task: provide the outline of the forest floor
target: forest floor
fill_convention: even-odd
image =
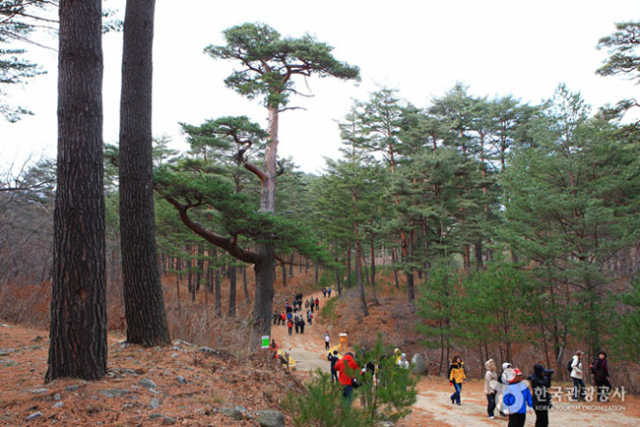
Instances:
[[[316,310],[313,325],[306,325],[304,334],[288,334],[286,326],[274,325],[272,335],[281,349],[288,351],[297,362],[295,371],[289,372],[260,355],[241,357],[223,351],[201,352],[198,347],[176,340],[172,347],[144,349],[136,346],[122,347],[123,334],[109,334],[108,375],[102,380],[93,382],[65,379],[43,384],[47,363],[47,332],[14,325],[0,325],[0,426],[53,425],[74,427],[99,425],[108,426],[148,426],[165,425],[204,426],[257,426],[255,410],[281,410],[281,402],[288,392],[303,392],[303,382],[314,369],[329,370],[323,337],[327,330],[331,335],[331,346],[338,344],[339,333],[348,331],[350,342],[375,341],[374,330],[397,342],[411,332],[398,328],[398,321],[405,313],[396,300],[382,294],[371,307],[366,322],[356,312],[344,313],[345,307],[359,307],[358,300],[348,293],[344,294],[325,318]],[[506,426],[506,418],[488,419],[482,381],[468,381],[463,387],[462,406],[452,406],[448,397],[453,391],[447,380],[436,376],[421,377],[417,386],[418,396],[409,416],[397,423],[397,427],[439,426]],[[619,397],[606,404],[558,402],[550,415],[551,424],[575,427],[627,427],[640,425],[640,397],[627,395],[623,402]],[[301,286],[278,289],[275,302],[277,309],[290,299],[287,295],[300,291],[310,296],[310,290]],[[330,301],[317,291],[312,294],[320,299],[322,308]],[[529,415],[527,421],[527,427],[534,426],[535,416]],[[411,348],[403,348],[411,358]],[[293,425],[287,416],[286,425]]]
[[[135,346],[121,347],[123,337],[109,334],[108,374],[101,380],[92,382],[72,379],[60,379],[43,385],[47,364],[48,345],[45,331],[2,324],[0,330],[0,426],[25,426],[50,425],[74,427],[97,426],[146,426],[169,425],[202,426],[257,426],[255,419],[257,410],[281,410],[280,401],[289,391],[300,392],[304,389],[299,380],[263,355],[242,358],[223,352],[206,352],[178,340],[170,347],[145,349]]]

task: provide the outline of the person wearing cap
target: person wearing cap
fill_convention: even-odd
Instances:
[[[352,398],[355,373],[359,371],[360,369],[356,362],[352,353],[348,352],[339,360],[336,362],[335,369],[339,374],[339,384],[343,386],[343,397],[350,402]]]
[[[513,368],[512,363],[506,362],[501,365],[502,371],[501,375],[498,378],[498,382],[505,385],[509,385],[509,380],[513,378]],[[497,393],[496,398],[496,406],[499,412],[500,416],[507,417],[503,410],[502,396],[503,394],[500,388]]]
[[[536,416],[536,420],[535,427],[548,427],[549,423],[548,412],[552,405],[551,402],[551,395],[548,390],[551,386],[551,376],[553,372],[552,370],[546,370],[540,363],[533,366],[534,372],[529,378],[533,392],[533,406]]]
[[[484,390],[487,397],[487,412],[490,419],[495,419],[494,413],[496,406],[496,392],[491,386],[491,381],[497,381],[498,377],[496,371],[497,369],[495,361],[493,359],[489,359],[485,364],[486,371],[485,376]]]
[[[571,373],[570,375],[573,381],[574,387],[574,392],[573,396],[574,400],[584,400],[585,396],[585,385],[583,375],[583,368],[582,359],[584,352],[579,349],[573,356],[571,364]]]
[[[335,367],[337,362],[339,361],[338,351],[334,350],[333,352],[329,352],[327,358],[327,360],[331,363],[330,368],[332,383],[337,382],[339,382],[338,375]]]
[[[461,406],[461,391],[463,382],[466,380],[466,375],[464,369],[464,362],[462,362],[461,357],[456,355],[452,359],[452,363],[449,369],[449,375],[450,383],[454,386],[455,392],[450,396],[451,402]]]
[[[502,400],[504,404],[504,410],[509,416],[508,427],[525,427],[527,409],[531,410],[533,405],[532,400],[532,396],[528,386],[525,382],[522,382],[522,372],[517,368],[513,368],[514,377],[510,380],[509,385],[503,394]]]

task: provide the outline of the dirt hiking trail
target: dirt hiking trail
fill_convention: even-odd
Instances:
[[[417,385],[418,395],[410,415],[397,423],[395,427],[420,427],[427,426],[438,427],[461,426],[469,427],[498,426],[507,426],[508,418],[499,416],[496,411],[496,418],[492,420],[488,418],[486,407],[487,403],[482,380],[473,380],[464,384],[462,392],[462,406],[452,405],[449,397],[454,390],[444,378],[436,377],[422,377]],[[640,401],[637,397],[626,395],[623,402],[619,396],[608,403],[568,403],[565,397],[562,402],[554,403],[555,407],[549,414],[550,426],[581,427],[640,427]],[[328,373],[330,365],[326,358],[323,336],[328,329],[331,337],[331,346],[338,344],[339,330],[320,323],[323,304],[329,298],[324,298],[322,291],[303,297],[303,301],[312,296],[320,300],[320,310],[314,311],[314,324],[305,326],[304,334],[288,333],[287,325],[272,325],[272,335],[281,350],[287,350],[296,362],[296,371],[303,375],[318,368]],[[535,414],[527,414],[526,427],[535,427]],[[284,307],[276,307],[278,311]]]

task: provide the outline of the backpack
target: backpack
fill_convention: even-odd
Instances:
[[[573,360],[573,358],[571,358],[568,363],[567,365],[567,369],[570,374],[573,370],[572,364]]]

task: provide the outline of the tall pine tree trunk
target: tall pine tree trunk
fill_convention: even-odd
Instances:
[[[276,264],[272,244],[260,243],[257,248],[258,258],[254,265],[256,286],[253,313],[253,327],[256,340],[264,335],[270,335],[272,310],[274,292],[273,285],[276,274]]]
[[[368,309],[366,301],[365,290],[363,281],[361,244],[357,239],[355,243],[356,251],[356,264],[355,268],[357,285],[359,290],[362,308],[364,316],[368,316]]]
[[[397,260],[396,249],[392,247],[391,252],[392,262],[392,266],[394,277],[394,278],[396,289],[399,289],[399,279],[397,267],[396,268]]]
[[[294,259],[294,253],[293,251],[290,257],[289,275],[290,278],[293,278],[294,276],[294,271],[293,267]]]
[[[250,304],[250,297],[249,292],[247,286],[247,266],[243,267],[243,287],[245,299],[246,304]]]
[[[151,118],[152,108],[152,60],[155,0],[127,0],[124,26],[120,120],[120,220],[123,275],[123,289],[128,342],[148,346],[171,344],[165,312],[163,292],[159,275],[156,243],[153,189],[152,138]]]
[[[351,289],[351,242],[348,243],[347,252],[347,261],[346,259],[347,274],[346,283],[347,289]]]
[[[287,275],[286,266],[284,262],[282,262],[281,265],[281,269],[282,277],[283,287],[286,287],[287,283]]]
[[[371,262],[371,286],[372,284],[374,298],[376,298],[376,291],[375,280],[376,270],[375,251],[374,242],[371,242],[370,248]]]
[[[102,89],[103,61],[101,39],[101,2],[97,0],[73,1],[62,0],[59,5],[58,122],[57,186],[55,198],[53,255],[54,261],[48,367],[45,378],[46,382],[66,377],[96,380],[104,376],[107,368],[107,355],[105,247],[105,211],[103,187]]]
[[[221,287],[220,266],[220,262],[218,257],[218,253],[216,249],[214,249],[214,258],[216,266],[215,267],[214,279],[215,299],[215,306],[214,304],[215,315],[219,317],[222,315],[222,302]]]
[[[230,291],[229,300],[229,309],[228,313],[229,317],[235,317],[236,313],[236,267],[231,263],[229,263],[229,267],[228,272],[229,270]]]
[[[407,288],[408,300],[411,312],[415,312],[415,299],[414,276],[414,268],[410,265],[407,270],[406,276],[407,278]],[[411,263],[413,261],[414,253],[414,235],[416,231],[412,230],[409,240],[408,257],[407,262]]]

